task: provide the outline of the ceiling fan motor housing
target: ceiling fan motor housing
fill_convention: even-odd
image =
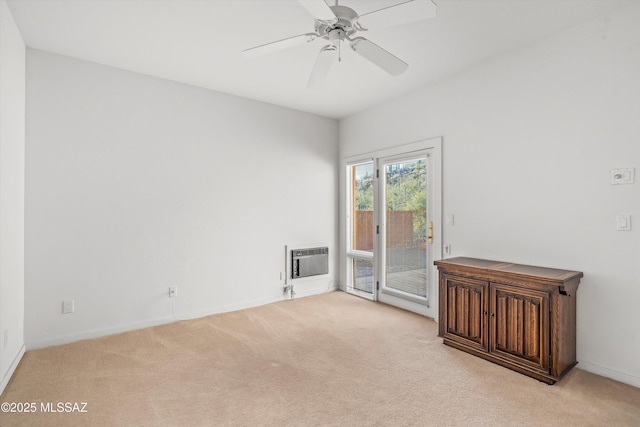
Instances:
[[[342,40],[345,38],[350,38],[358,32],[357,21],[359,17],[356,11],[348,7],[339,5],[331,6],[330,7],[337,19],[330,21],[316,20],[315,29],[319,36],[333,42]]]

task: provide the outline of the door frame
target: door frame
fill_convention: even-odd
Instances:
[[[430,187],[433,207],[430,212],[433,223],[433,243],[431,247],[434,260],[441,260],[443,251],[442,224],[442,136],[427,139],[343,158],[341,166],[342,184],[343,191],[340,199],[341,211],[341,275],[342,287],[345,291],[349,282],[348,253],[350,241],[350,233],[351,226],[347,220],[349,213],[350,205],[347,199],[351,191],[346,171],[348,166],[373,160],[376,167],[379,159],[429,150],[430,159],[429,161],[432,172]],[[432,263],[428,268],[428,283],[426,304],[422,304],[408,300],[386,293],[375,291],[370,299],[392,305],[430,317],[438,321],[438,279],[437,270]],[[379,281],[380,264],[379,245],[379,238],[374,238],[374,283]],[[380,225],[380,212],[374,212],[374,221],[376,225]],[[375,181],[374,195],[378,197],[378,177]]]

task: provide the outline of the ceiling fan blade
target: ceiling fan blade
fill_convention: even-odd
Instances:
[[[291,47],[311,41],[318,35],[313,33],[309,33],[307,34],[303,34],[272,42],[247,49],[243,51],[243,55],[248,58],[258,56]]]
[[[412,22],[420,20],[432,18],[436,16],[436,5],[430,0],[409,0],[398,4],[360,15],[358,22],[363,29],[375,29]]]
[[[401,75],[408,68],[408,64],[374,43],[362,37],[357,37],[351,41],[351,48],[363,57],[384,70],[393,76]]]
[[[329,6],[325,2],[324,0],[297,0],[312,16],[318,20],[323,21],[336,21],[336,16]]]
[[[307,85],[308,89],[314,89],[322,86],[327,77],[332,64],[335,59],[337,52],[336,46],[332,45],[327,45],[321,49],[318,55]]]

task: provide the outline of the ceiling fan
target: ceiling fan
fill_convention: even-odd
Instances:
[[[324,0],[297,0],[315,19],[314,31],[250,48],[243,51],[246,58],[265,54],[319,39],[329,43],[321,48],[318,55],[307,85],[310,88],[318,88],[326,79],[330,68],[336,57],[341,60],[340,50],[343,42],[348,42],[351,49],[363,57],[393,76],[400,75],[408,68],[408,64],[376,44],[365,38],[357,35],[357,33],[366,31],[370,28],[397,25],[434,17],[436,10],[436,5],[430,0],[406,0],[394,5],[360,15],[350,7],[339,5],[337,0],[333,6],[328,6]]]

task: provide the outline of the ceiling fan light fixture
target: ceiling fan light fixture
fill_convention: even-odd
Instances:
[[[328,38],[328,39],[332,44],[336,45],[338,44],[345,39],[346,35],[345,31],[341,29],[337,28],[337,29],[332,30],[327,34]]]

